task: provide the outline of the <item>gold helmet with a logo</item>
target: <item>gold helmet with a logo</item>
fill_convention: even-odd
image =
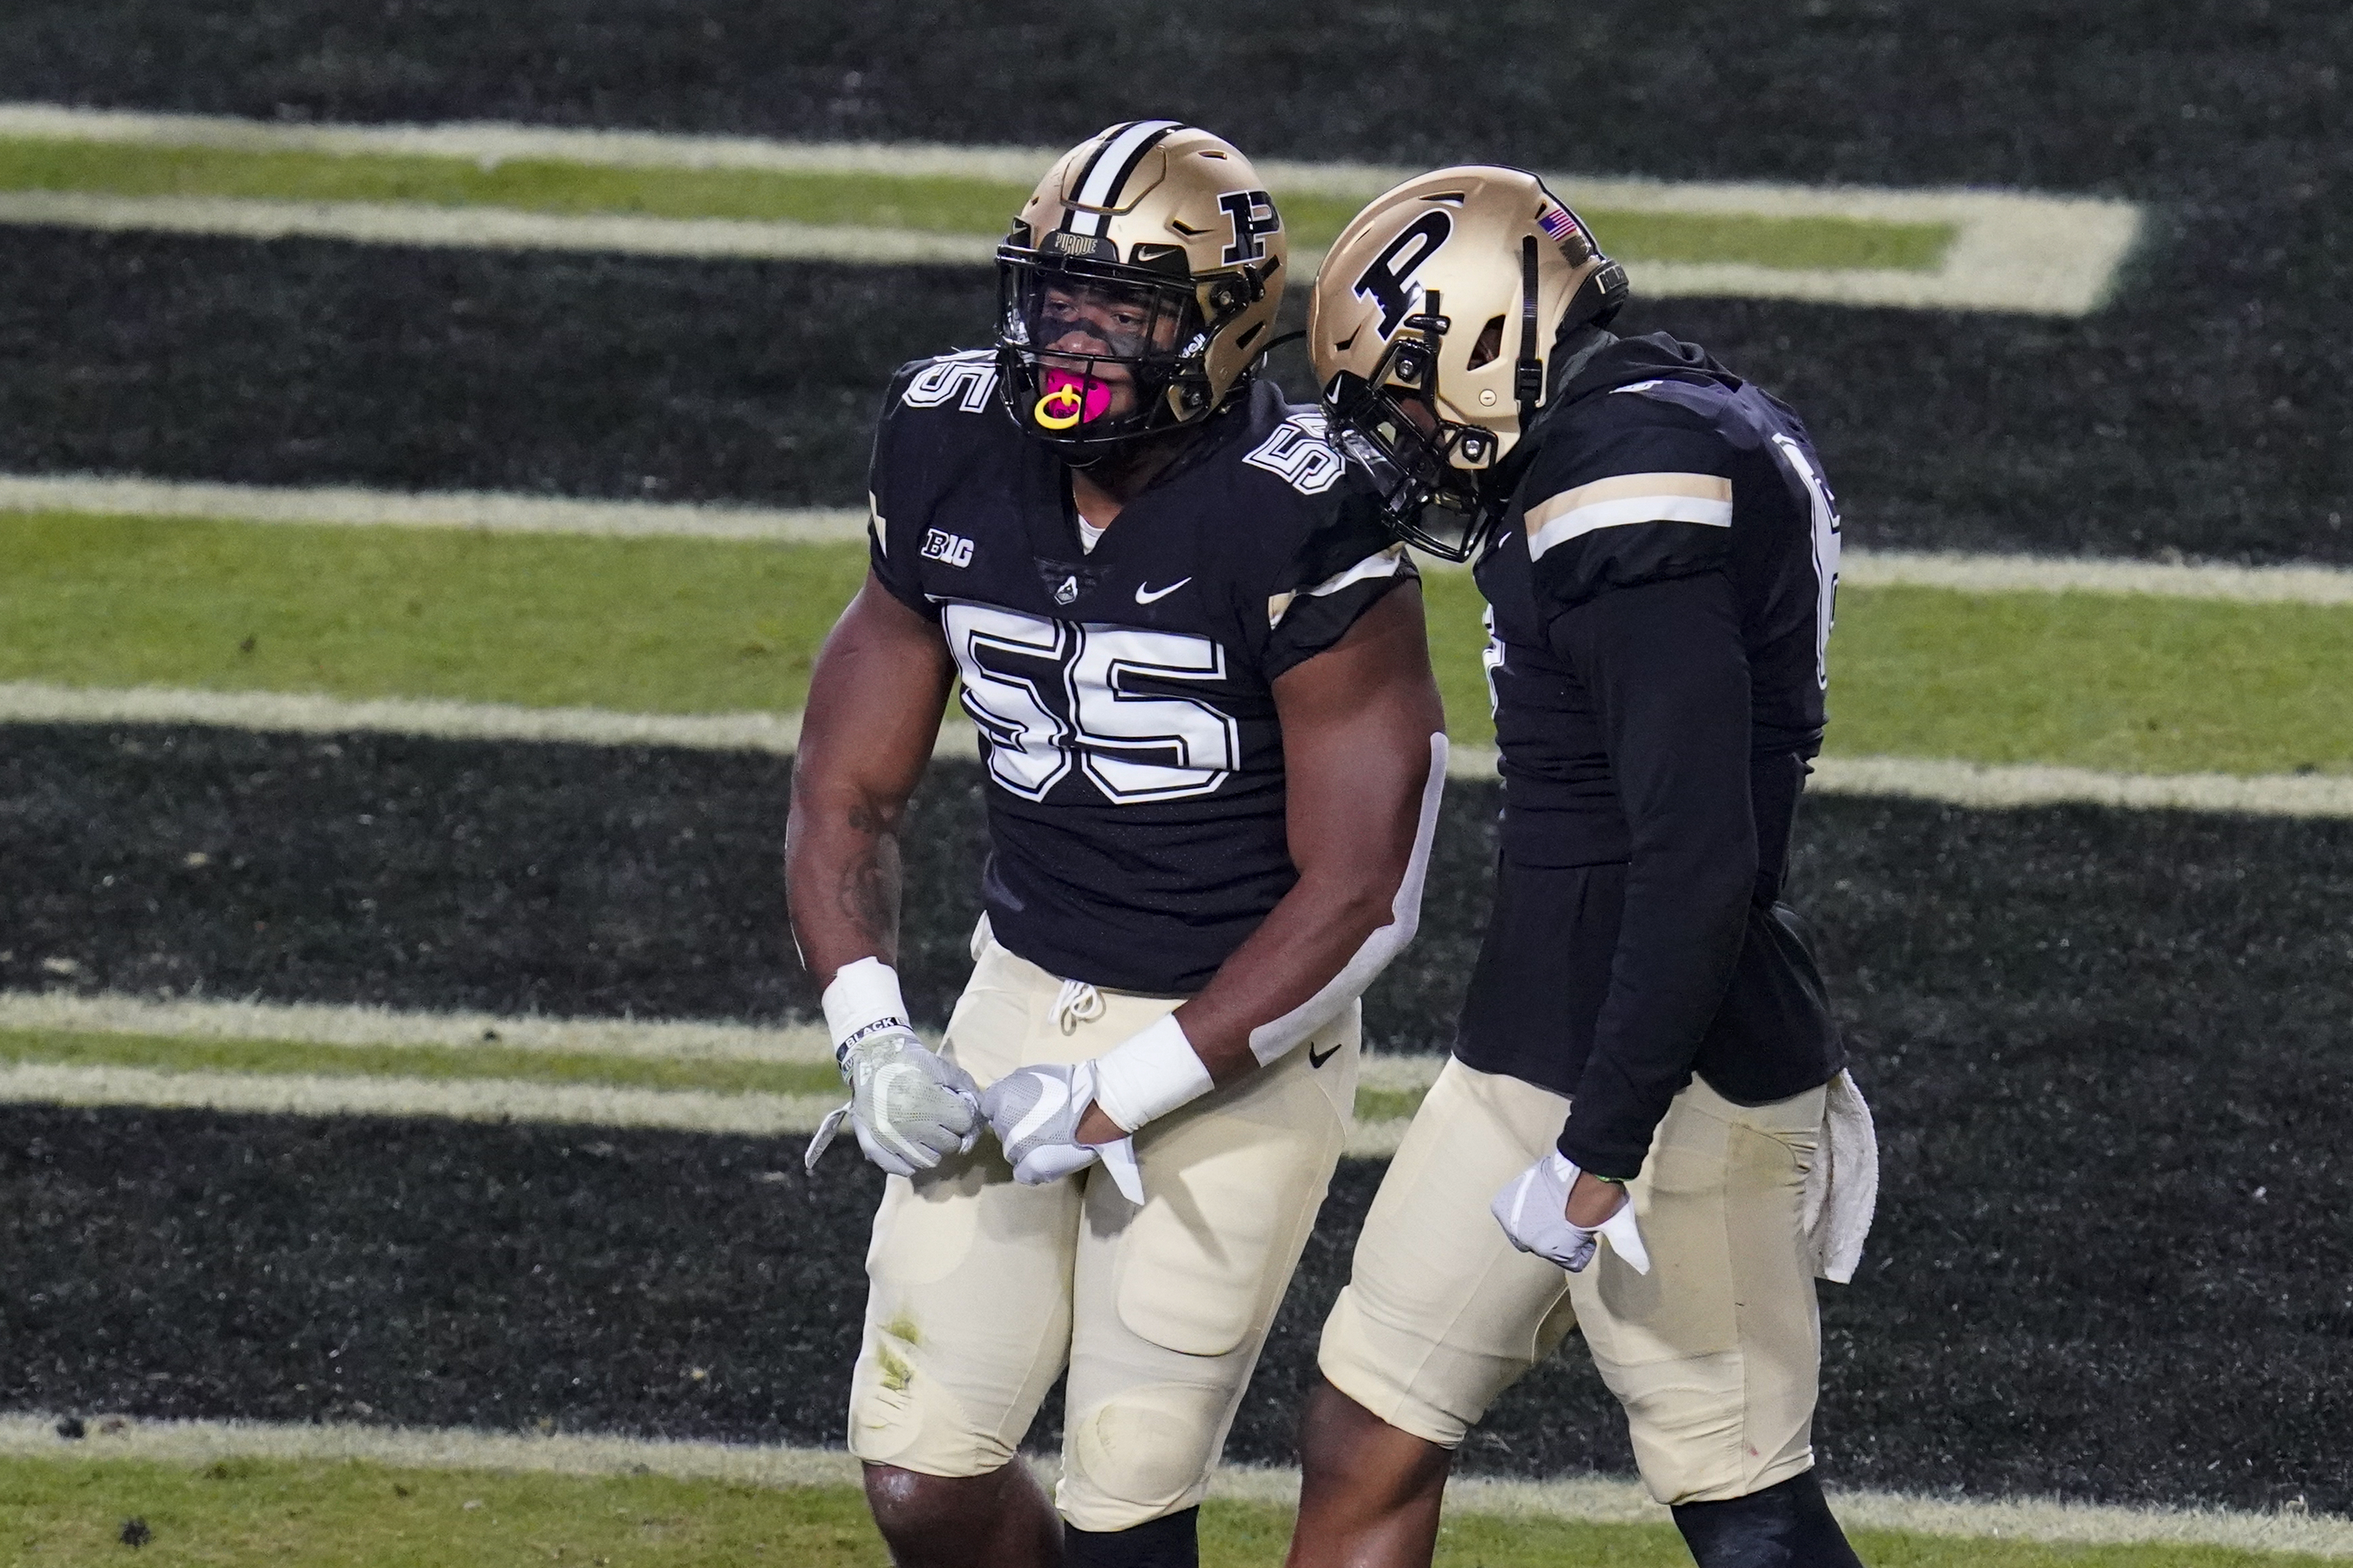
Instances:
[[[1409,542],[1449,559],[1468,559],[1492,527],[1495,488],[1484,482],[1515,447],[1543,403],[1555,348],[1566,328],[1612,320],[1627,294],[1624,270],[1602,253],[1581,220],[1532,174],[1497,165],[1442,169],[1408,181],[1375,199],[1346,226],[1323,262],[1311,301],[1307,342],[1334,434],[1379,489],[1392,528]]]
[[[1247,159],[1223,139],[1177,121],[1159,120],[1114,124],[1063,155],[1039,184],[1000,248],[999,384],[1012,416],[1022,427],[1082,461],[1127,442],[1200,420],[1220,406],[1249,376],[1270,343],[1284,277],[1288,241],[1276,206]]]

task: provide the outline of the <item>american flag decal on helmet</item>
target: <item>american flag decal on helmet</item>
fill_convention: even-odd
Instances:
[[[1566,242],[1572,237],[1584,237],[1577,220],[1566,207],[1549,205],[1541,210],[1538,217],[1539,225],[1549,237],[1556,242]]]

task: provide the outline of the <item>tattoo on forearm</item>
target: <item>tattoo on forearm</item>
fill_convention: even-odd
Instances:
[[[880,952],[895,954],[900,910],[901,863],[894,823],[886,821],[881,814],[862,805],[849,809],[846,826],[865,840],[862,849],[844,865],[837,890],[837,910]]]

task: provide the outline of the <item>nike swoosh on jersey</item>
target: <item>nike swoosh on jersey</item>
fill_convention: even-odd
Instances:
[[[1342,1048],[1345,1042],[1336,1044],[1319,1054],[1312,1046],[1307,1049],[1312,1070],[1318,1069]]]
[[[1190,582],[1189,576],[1160,589],[1153,590],[1139,583],[1134,594],[1134,602],[1141,605],[1147,605],[1169,595]]]

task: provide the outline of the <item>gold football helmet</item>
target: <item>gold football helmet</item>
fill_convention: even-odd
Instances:
[[[1309,314],[1308,346],[1334,435],[1378,488],[1393,530],[1410,543],[1447,559],[1468,560],[1493,527],[1498,497],[1491,481],[1542,406],[1554,351],[1565,328],[1612,320],[1627,295],[1624,269],[1602,253],[1581,220],[1532,174],[1496,165],[1439,170],[1395,186],[1360,211],[1334,243],[1317,278]]]
[[[1269,344],[1284,279],[1287,239],[1278,210],[1247,159],[1229,142],[1198,128],[1162,119],[1113,125],[1066,153],[1039,184],[1000,248],[999,388],[1017,424],[1081,463],[1133,440],[1204,419],[1244,384]]]

